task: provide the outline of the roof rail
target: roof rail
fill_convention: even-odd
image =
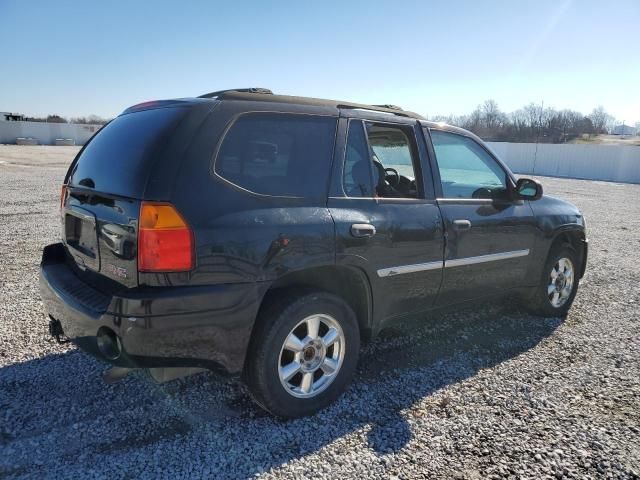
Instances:
[[[403,111],[404,109],[399,106],[390,104],[375,104],[371,106],[377,107],[384,108],[392,110],[396,110]]]
[[[400,108],[389,108],[385,105],[375,105],[359,104],[341,103],[336,106],[341,109],[362,110],[374,112],[400,116],[412,118],[418,118],[422,119],[422,116],[419,115],[412,112],[405,111]]]
[[[197,98],[210,98],[219,97],[227,93],[234,92],[245,93],[268,94],[273,95],[273,92],[269,89],[257,87],[250,88],[238,88],[232,89],[222,90],[201,95]]]
[[[397,106],[391,105],[372,105],[306,97],[291,96],[274,94],[272,91],[264,88],[244,88],[240,89],[233,89],[223,90],[202,95],[198,98],[216,98],[220,100],[225,99],[279,103],[303,105],[326,107],[341,109],[358,110],[363,110],[424,120],[424,117],[411,111],[406,111]]]

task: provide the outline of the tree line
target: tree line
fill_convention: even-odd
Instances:
[[[614,118],[601,106],[595,107],[589,115],[569,109],[559,110],[539,104],[531,103],[511,113],[501,111],[496,101],[490,98],[477,107],[469,115],[430,116],[429,120],[446,123],[468,129],[486,141],[557,143],[564,143],[578,138],[611,132],[616,123]],[[46,117],[25,117],[27,121],[55,123],[69,123],[103,125],[111,120],[94,115],[68,118],[54,114]],[[640,122],[635,125],[640,135]]]
[[[558,110],[539,104],[531,103],[511,113],[502,112],[495,100],[489,99],[480,105],[469,115],[435,116],[428,118],[433,121],[442,122],[461,127],[471,131],[487,141],[558,143],[564,143],[576,138],[607,133],[611,131],[615,124],[615,119],[601,106],[594,108],[590,114],[584,115],[580,112],[568,109]]]

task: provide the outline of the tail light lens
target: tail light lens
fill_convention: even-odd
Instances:
[[[138,241],[138,270],[142,272],[175,272],[192,270],[194,266],[194,244],[192,231],[174,206],[167,203],[143,202],[140,209]]]

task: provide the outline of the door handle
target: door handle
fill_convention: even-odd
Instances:
[[[373,225],[369,224],[352,224],[350,230],[352,236],[360,238],[367,237],[373,237],[376,233],[376,229]]]
[[[465,219],[459,219],[453,221],[453,225],[455,229],[460,230],[466,230],[470,229],[472,225],[470,221]]]

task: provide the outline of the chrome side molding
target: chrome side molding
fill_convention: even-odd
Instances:
[[[530,249],[519,250],[471,257],[438,261],[400,266],[386,268],[377,270],[378,276],[382,278],[397,275],[437,269],[442,268],[449,268],[495,261],[511,259],[529,255]]]
[[[401,266],[387,268],[378,270],[377,273],[379,277],[386,277],[429,270],[442,269],[444,261],[434,261],[436,262],[431,262]]]
[[[445,268],[469,265],[494,261],[505,260],[529,255],[529,249],[524,250],[520,250],[490,254],[478,256],[446,260],[445,263]]]

